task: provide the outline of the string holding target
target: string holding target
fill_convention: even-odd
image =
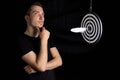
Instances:
[[[86,31],[83,33],[82,34],[83,37],[86,42],[90,43],[94,43],[99,41],[101,37],[102,33],[103,28],[102,30],[102,24],[101,20],[97,14],[93,12],[92,11],[92,0],[90,0],[90,4],[89,13],[84,16],[81,23],[81,27],[86,28]]]

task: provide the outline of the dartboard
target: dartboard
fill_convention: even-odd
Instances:
[[[81,22],[80,27],[73,28],[72,27],[71,32],[77,33],[81,33],[84,40],[88,43],[95,43],[99,41],[102,35],[103,30],[102,25],[101,19],[99,17],[96,13],[92,12],[92,0],[90,0],[90,4],[89,13],[86,14],[83,18]]]
[[[100,18],[99,17],[96,13],[89,13],[87,14],[86,14],[83,18],[81,22],[81,26],[82,28],[86,28],[86,32],[85,30],[84,33],[81,33],[83,37],[84,40],[89,43],[94,43],[99,41],[101,37],[103,29],[102,27],[102,23]]]

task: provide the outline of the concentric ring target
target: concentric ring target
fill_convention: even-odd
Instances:
[[[103,29],[102,27],[102,23],[98,15],[94,13],[95,14],[92,13],[88,13],[90,14],[86,14],[83,18],[81,23],[81,27],[84,28],[86,28],[86,31],[82,33],[81,33],[85,41],[89,43],[94,43],[99,41],[101,37]]]

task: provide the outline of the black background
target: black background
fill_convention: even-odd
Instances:
[[[119,26],[117,21],[119,20],[118,15],[119,9],[117,4],[118,3],[111,0],[112,1],[105,2],[105,0],[93,0],[93,6],[92,4],[93,9],[92,11],[99,15],[103,25],[103,31],[102,36],[99,42],[95,44],[89,44],[85,42],[80,33],[76,34],[76,33],[69,32],[71,28],[80,26],[82,18],[86,15],[89,11],[90,0],[33,0],[16,0],[15,7],[15,22],[16,24],[12,31],[14,34],[13,33],[14,40],[12,40],[12,42],[16,41],[17,35],[18,35],[24,31],[25,29],[26,24],[24,18],[24,12],[27,7],[31,3],[35,1],[39,1],[43,4],[45,13],[45,27],[49,29],[55,36],[54,40],[55,40],[58,49],[63,59],[63,66],[56,69],[57,79],[58,80],[73,80],[77,79],[79,80],[84,78],[85,79],[103,79],[103,78],[107,79],[116,78],[117,74],[116,75],[117,69],[117,59],[119,52],[118,53],[119,47],[119,39],[118,41],[119,35],[118,37],[119,31],[118,26]],[[15,44],[12,50],[13,52],[12,58],[11,58],[14,65],[11,65],[13,69],[12,70],[16,72],[17,71],[15,67],[16,63],[14,59],[15,55],[14,55],[16,47],[16,45]],[[14,75],[17,73],[13,74]]]

